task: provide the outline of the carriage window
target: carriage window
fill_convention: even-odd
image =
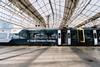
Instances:
[[[57,39],[57,30],[35,30],[35,31],[31,33],[31,38],[34,39]]]
[[[93,35],[95,35],[97,34],[93,34],[93,30],[85,30],[85,38],[88,39],[93,39]],[[95,37],[96,37],[97,36],[95,36]]]
[[[91,44],[91,46],[94,42],[94,35],[96,34],[93,34],[93,30],[87,29],[85,29],[84,33],[85,31],[85,40],[86,44]]]

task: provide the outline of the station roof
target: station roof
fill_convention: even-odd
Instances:
[[[29,28],[35,27],[33,26],[37,24],[38,24],[44,27],[53,28],[71,27],[91,27],[100,25],[100,0],[0,0],[0,20],[3,20],[11,23],[20,27]]]

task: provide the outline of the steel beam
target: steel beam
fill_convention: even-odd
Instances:
[[[29,15],[34,19],[39,22],[42,22],[40,24],[45,27],[46,27],[45,20],[44,19],[34,7],[35,6],[31,6],[33,5],[27,0],[8,0],[21,10],[22,8],[23,10],[23,11]],[[35,10],[35,14],[34,12]]]
[[[61,28],[65,26],[72,15],[75,9],[78,4],[79,0],[65,0],[65,4],[63,17],[62,21],[60,25],[60,29]]]
[[[80,27],[87,24],[87,23],[92,22],[99,18],[100,18],[100,12],[96,14],[90,18],[84,21],[80,24],[75,27]]]

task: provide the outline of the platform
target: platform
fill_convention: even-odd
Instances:
[[[24,47],[26,46],[22,47],[24,46],[17,47],[19,46],[15,47],[14,46],[12,47],[2,47],[4,46],[0,47],[0,67],[100,67],[100,48],[98,47],[67,47],[55,46],[49,47],[51,46],[47,47],[38,47],[40,46],[36,47],[37,46],[31,47]]]

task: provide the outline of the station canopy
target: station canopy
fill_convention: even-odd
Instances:
[[[39,28],[41,26],[43,27],[50,28],[54,28],[71,27],[93,27],[95,26],[100,27],[100,0],[0,0],[0,20],[5,21],[21,28],[32,28],[37,27],[37,24]]]

